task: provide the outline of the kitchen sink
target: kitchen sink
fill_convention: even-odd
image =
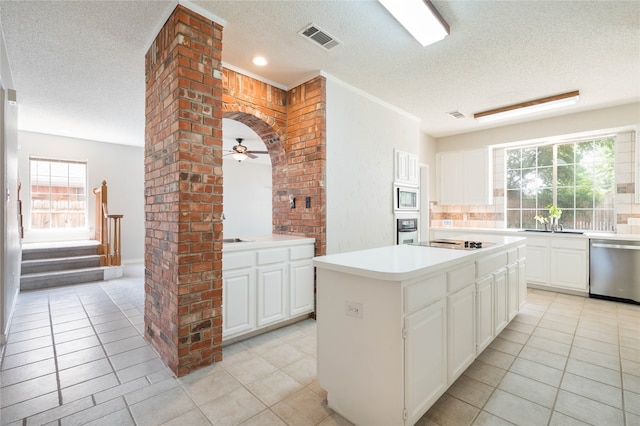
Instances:
[[[238,238],[225,238],[221,241],[223,241],[223,243],[235,243],[246,242],[250,242],[253,240],[249,240]]]
[[[577,234],[579,235],[584,234],[584,231],[571,231],[567,230],[557,231],[546,230],[530,229],[522,229],[524,230],[520,230],[520,232],[533,232],[544,233],[565,234]]]

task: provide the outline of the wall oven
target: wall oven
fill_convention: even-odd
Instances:
[[[394,184],[394,211],[419,211],[419,188],[416,186]]]
[[[396,222],[397,222],[396,232],[397,236],[397,245],[406,244],[414,244],[418,242],[418,218],[397,218]]]

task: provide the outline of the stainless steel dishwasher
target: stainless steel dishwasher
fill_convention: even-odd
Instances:
[[[590,296],[594,297],[640,304],[640,241],[609,240],[601,239],[590,239]]]

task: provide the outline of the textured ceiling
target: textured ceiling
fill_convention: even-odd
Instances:
[[[437,137],[525,121],[521,119],[481,125],[470,117],[475,112],[574,90],[581,90],[580,104],[529,118],[533,119],[635,102],[640,99],[640,1],[433,1],[451,28],[451,35],[435,44],[423,48],[375,1],[192,1],[225,21],[223,37],[223,64],[246,71],[288,89],[323,71],[420,119],[422,131]],[[174,1],[0,1],[0,18],[19,103],[19,129],[142,146],[144,142],[144,56],[157,31],[178,2]],[[299,36],[299,30],[313,22],[344,43],[328,51]],[[255,53],[266,56],[270,63],[261,69],[250,63]],[[445,113],[456,109],[468,117],[456,120]]]

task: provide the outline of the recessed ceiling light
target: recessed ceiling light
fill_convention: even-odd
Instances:
[[[254,64],[258,66],[263,66],[267,65],[268,62],[267,62],[266,58],[265,58],[261,56],[257,56],[252,59],[253,64]]]

